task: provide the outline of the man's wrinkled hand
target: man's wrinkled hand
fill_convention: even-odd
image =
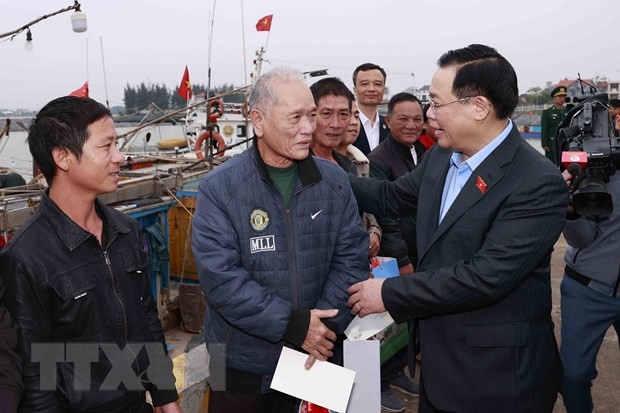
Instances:
[[[351,296],[346,304],[351,310],[351,314],[363,317],[370,314],[381,313],[386,311],[381,294],[382,285],[385,280],[384,278],[375,278],[354,284],[347,290]]]
[[[310,312],[310,322],[307,335],[301,347],[310,354],[305,364],[306,371],[310,369],[316,360],[320,360],[324,361],[333,355],[332,351],[334,347],[333,341],[336,341],[336,334],[320,320],[324,318],[334,318],[338,313],[337,309],[324,310],[312,309]]]

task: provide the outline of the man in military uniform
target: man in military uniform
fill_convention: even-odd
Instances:
[[[553,99],[553,106],[543,111],[541,119],[541,145],[545,152],[546,157],[555,163],[554,142],[557,126],[561,123],[566,113],[566,109],[564,107],[565,98],[567,94],[566,86],[557,86],[552,91],[551,96]]]

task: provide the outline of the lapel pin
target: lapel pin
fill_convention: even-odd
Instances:
[[[484,194],[485,193],[487,188],[487,184],[484,181],[479,175],[477,178],[476,185],[479,190]]]

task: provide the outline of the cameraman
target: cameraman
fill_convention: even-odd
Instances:
[[[611,214],[585,217],[577,214],[570,205],[563,233],[568,245],[565,257],[565,272],[561,287],[561,309],[562,315],[560,352],[564,370],[562,389],[563,400],[568,413],[581,412],[592,412],[593,406],[591,391],[592,382],[597,375],[596,358],[607,330],[612,325],[620,336],[620,299],[618,293],[620,281],[620,237],[620,172],[610,176],[607,188],[616,207]],[[569,184],[573,178],[567,170],[562,174]]]

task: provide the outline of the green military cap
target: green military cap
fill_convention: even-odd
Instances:
[[[551,97],[554,97],[560,95],[567,95],[567,90],[565,86],[556,86],[551,93]]]

